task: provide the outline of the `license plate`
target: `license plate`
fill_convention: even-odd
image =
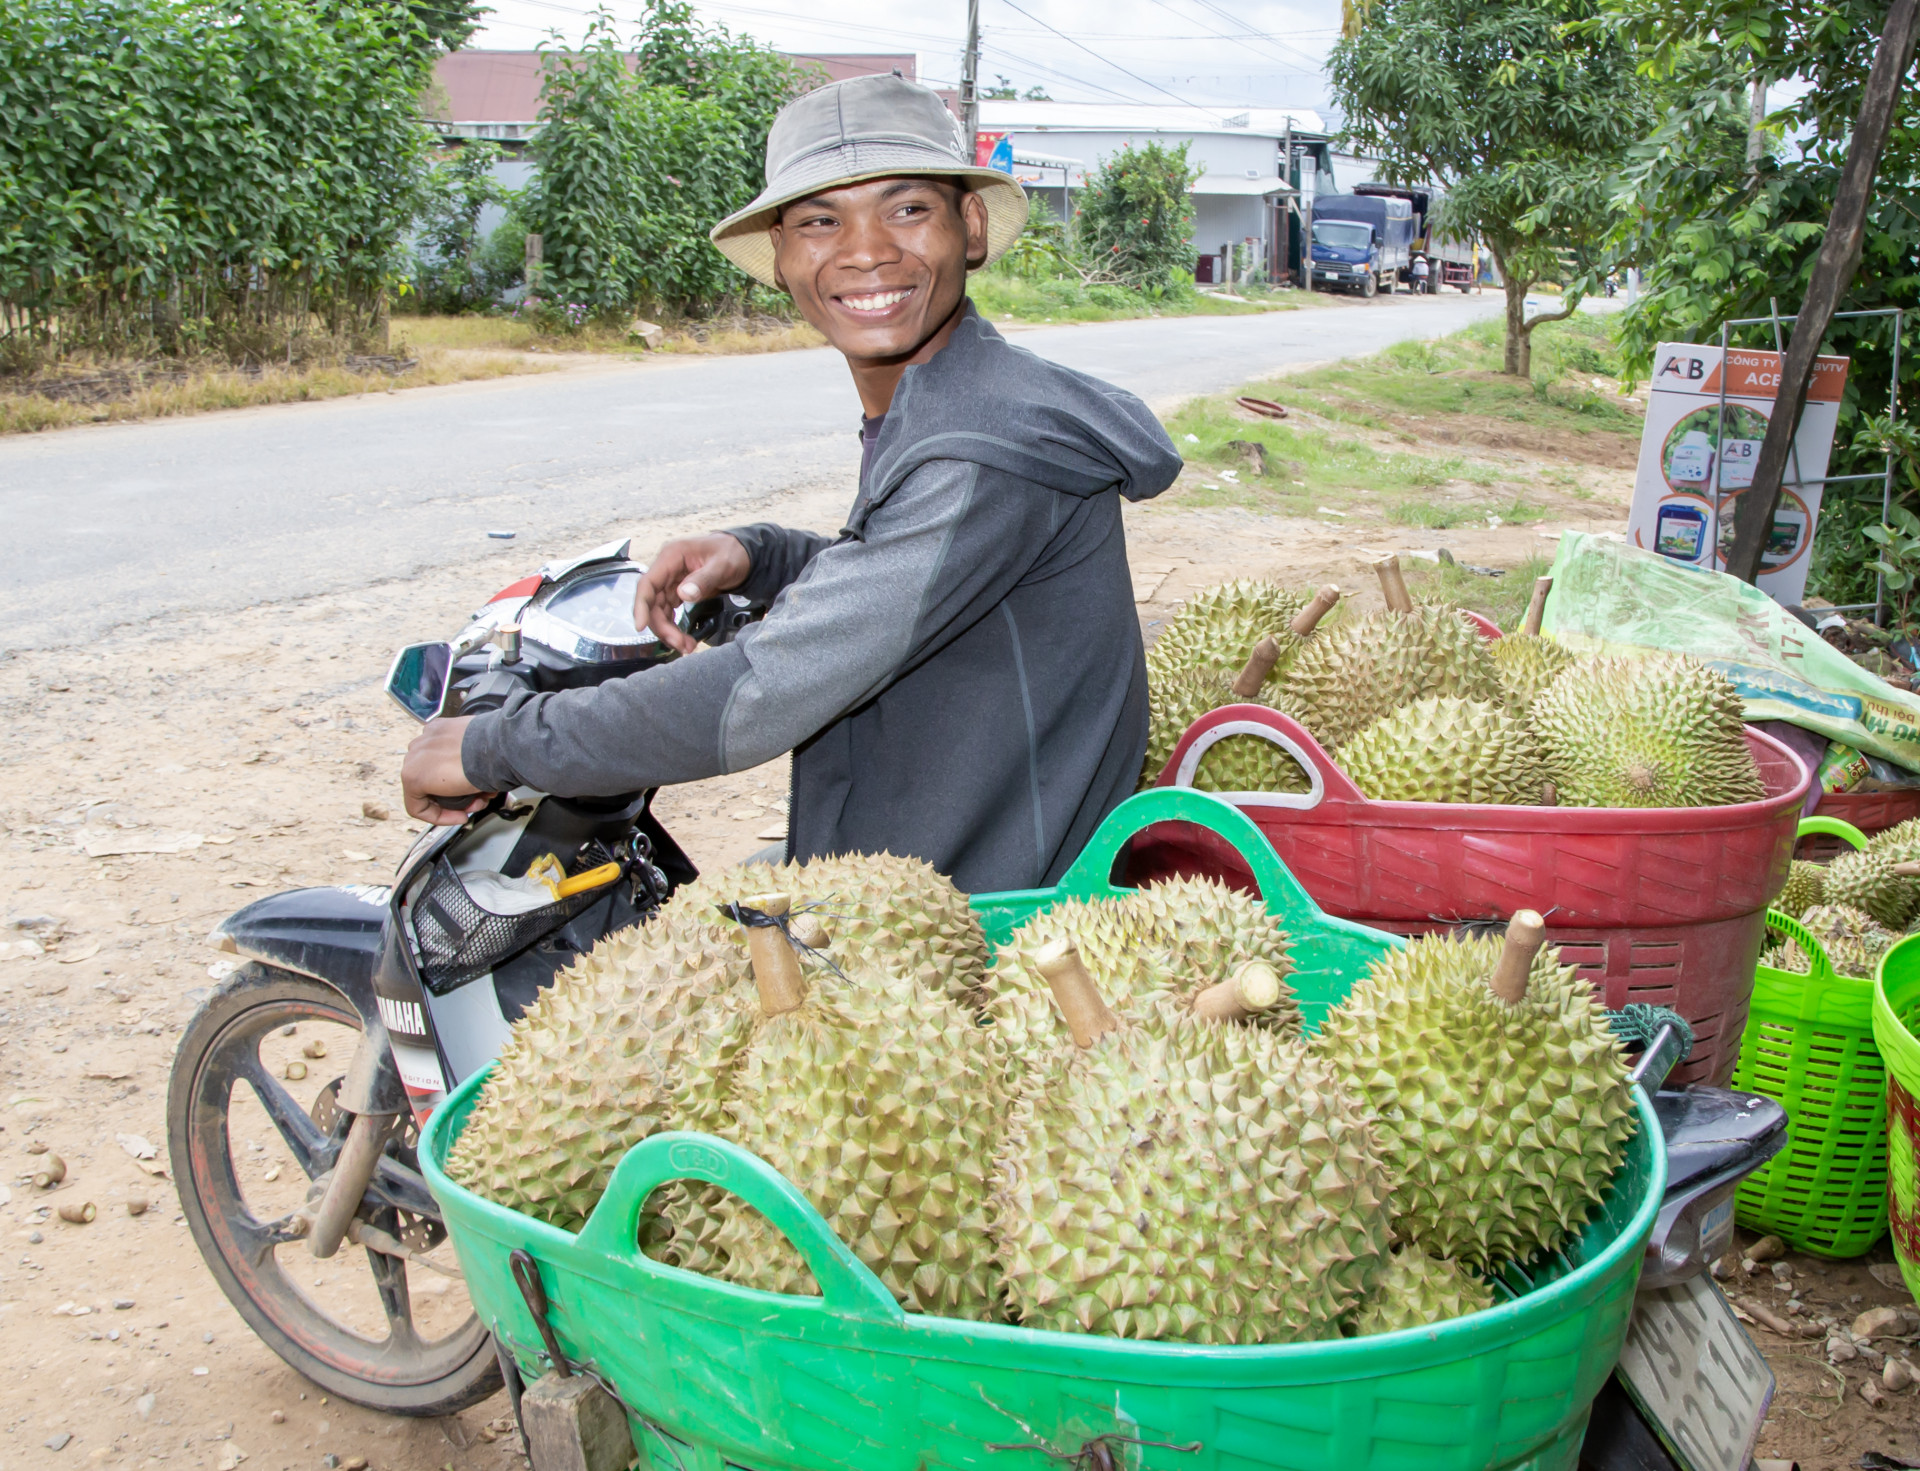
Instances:
[[[1745,1471],[1776,1386],[1772,1371],[1709,1276],[1704,1272],[1678,1285],[1638,1293],[1618,1373],[1663,1444],[1686,1471]]]

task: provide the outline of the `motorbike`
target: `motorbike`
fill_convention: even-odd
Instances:
[[[461,824],[422,832],[387,885],[347,884],[274,893],[222,920],[210,940],[239,963],[204,1000],[184,1030],[170,1076],[166,1123],[183,1212],[198,1249],[229,1300],[270,1349],[322,1389],[369,1408],[410,1416],[443,1416],[492,1396],[503,1383],[489,1333],[468,1306],[439,1211],[417,1167],[418,1126],[460,1081],[491,1062],[515,1020],[558,970],[610,933],[642,921],[697,871],[650,810],[654,791],[573,800],[522,790],[501,794]],[[621,542],[544,568],[498,592],[452,641],[409,645],[393,658],[386,690],[416,720],[496,709],[513,693],[587,687],[678,658],[631,617],[641,567]],[[764,610],[727,595],[677,610],[677,624],[701,643],[726,643]],[[510,884],[531,872],[553,876],[547,890]],[[346,1057],[344,1069],[328,1079],[323,1059]]]
[[[498,1055],[513,1022],[563,967],[609,934],[643,921],[698,872],[652,812],[653,790],[603,798],[560,798],[524,789],[501,794],[461,823],[420,833],[388,885],[346,884],[274,893],[223,919],[209,939],[239,964],[207,995],[184,1030],[169,1079],[167,1135],[186,1223],[215,1280],[251,1328],[286,1363],[327,1392],[372,1409],[409,1416],[447,1416],[502,1389],[504,1372],[487,1328],[472,1311],[416,1153],[420,1126],[451,1090]],[[394,656],[385,687],[415,720],[496,709],[513,693],[587,687],[677,658],[631,618],[640,567],[622,542],[546,567],[498,592],[452,641],[408,645]],[[1711,1088],[1661,1089],[1684,1047],[1674,1027],[1658,1028],[1634,1073],[1653,1095],[1673,1170],[1642,1273],[1644,1287],[1681,1282],[1703,1270],[1731,1244],[1734,1187],[1784,1143],[1784,1113],[1770,1101]],[[678,626],[707,645],[728,642],[765,610],[728,595],[677,610]],[[1595,1434],[1618,1428],[1639,1412],[1620,1396],[1595,1411]],[[547,889],[527,903],[529,873],[547,875]],[[317,1063],[347,1057],[337,1076]]]

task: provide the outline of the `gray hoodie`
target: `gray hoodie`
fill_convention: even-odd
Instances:
[[[1147,704],[1143,654],[1125,549],[1119,498],[1149,499],[1170,485],[1182,462],[1160,424],[1136,397],[1010,345],[970,307],[944,350],[903,374],[846,526],[836,539],[764,524],[734,529],[753,565],[743,594],[773,604],[765,620],[725,646],[594,688],[519,697],[468,726],[461,755],[468,778],[484,791],[523,785],[562,795],[612,794],[739,771],[793,750],[789,852],[795,857],[882,851],[924,858],[969,893],[1054,883],[1106,814],[1134,788],[1146,746]]]

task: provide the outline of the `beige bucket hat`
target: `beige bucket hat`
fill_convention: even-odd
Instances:
[[[903,175],[943,176],[963,181],[985,202],[988,218],[987,265],[1004,253],[1021,233],[1029,208],[1025,192],[1009,175],[977,166],[968,156],[968,144],[959,125],[936,92],[896,75],[858,77],[825,85],[790,102],[778,114],[771,129],[766,152],[766,189],[747,206],[718,223],[709,234],[714,244],[741,269],[767,286],[776,286],[774,249],[768,231],[783,205],[837,187],[875,178]]]

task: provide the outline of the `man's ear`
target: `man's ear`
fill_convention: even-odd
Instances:
[[[979,193],[969,190],[961,198],[961,211],[966,230],[966,263],[969,270],[976,269],[984,265],[988,252],[988,214],[984,199]]]
[[[775,285],[782,291],[791,296],[791,292],[786,283],[778,265],[778,258],[782,237],[782,230],[777,222],[769,226],[768,231],[772,245],[775,259],[774,268]]]

